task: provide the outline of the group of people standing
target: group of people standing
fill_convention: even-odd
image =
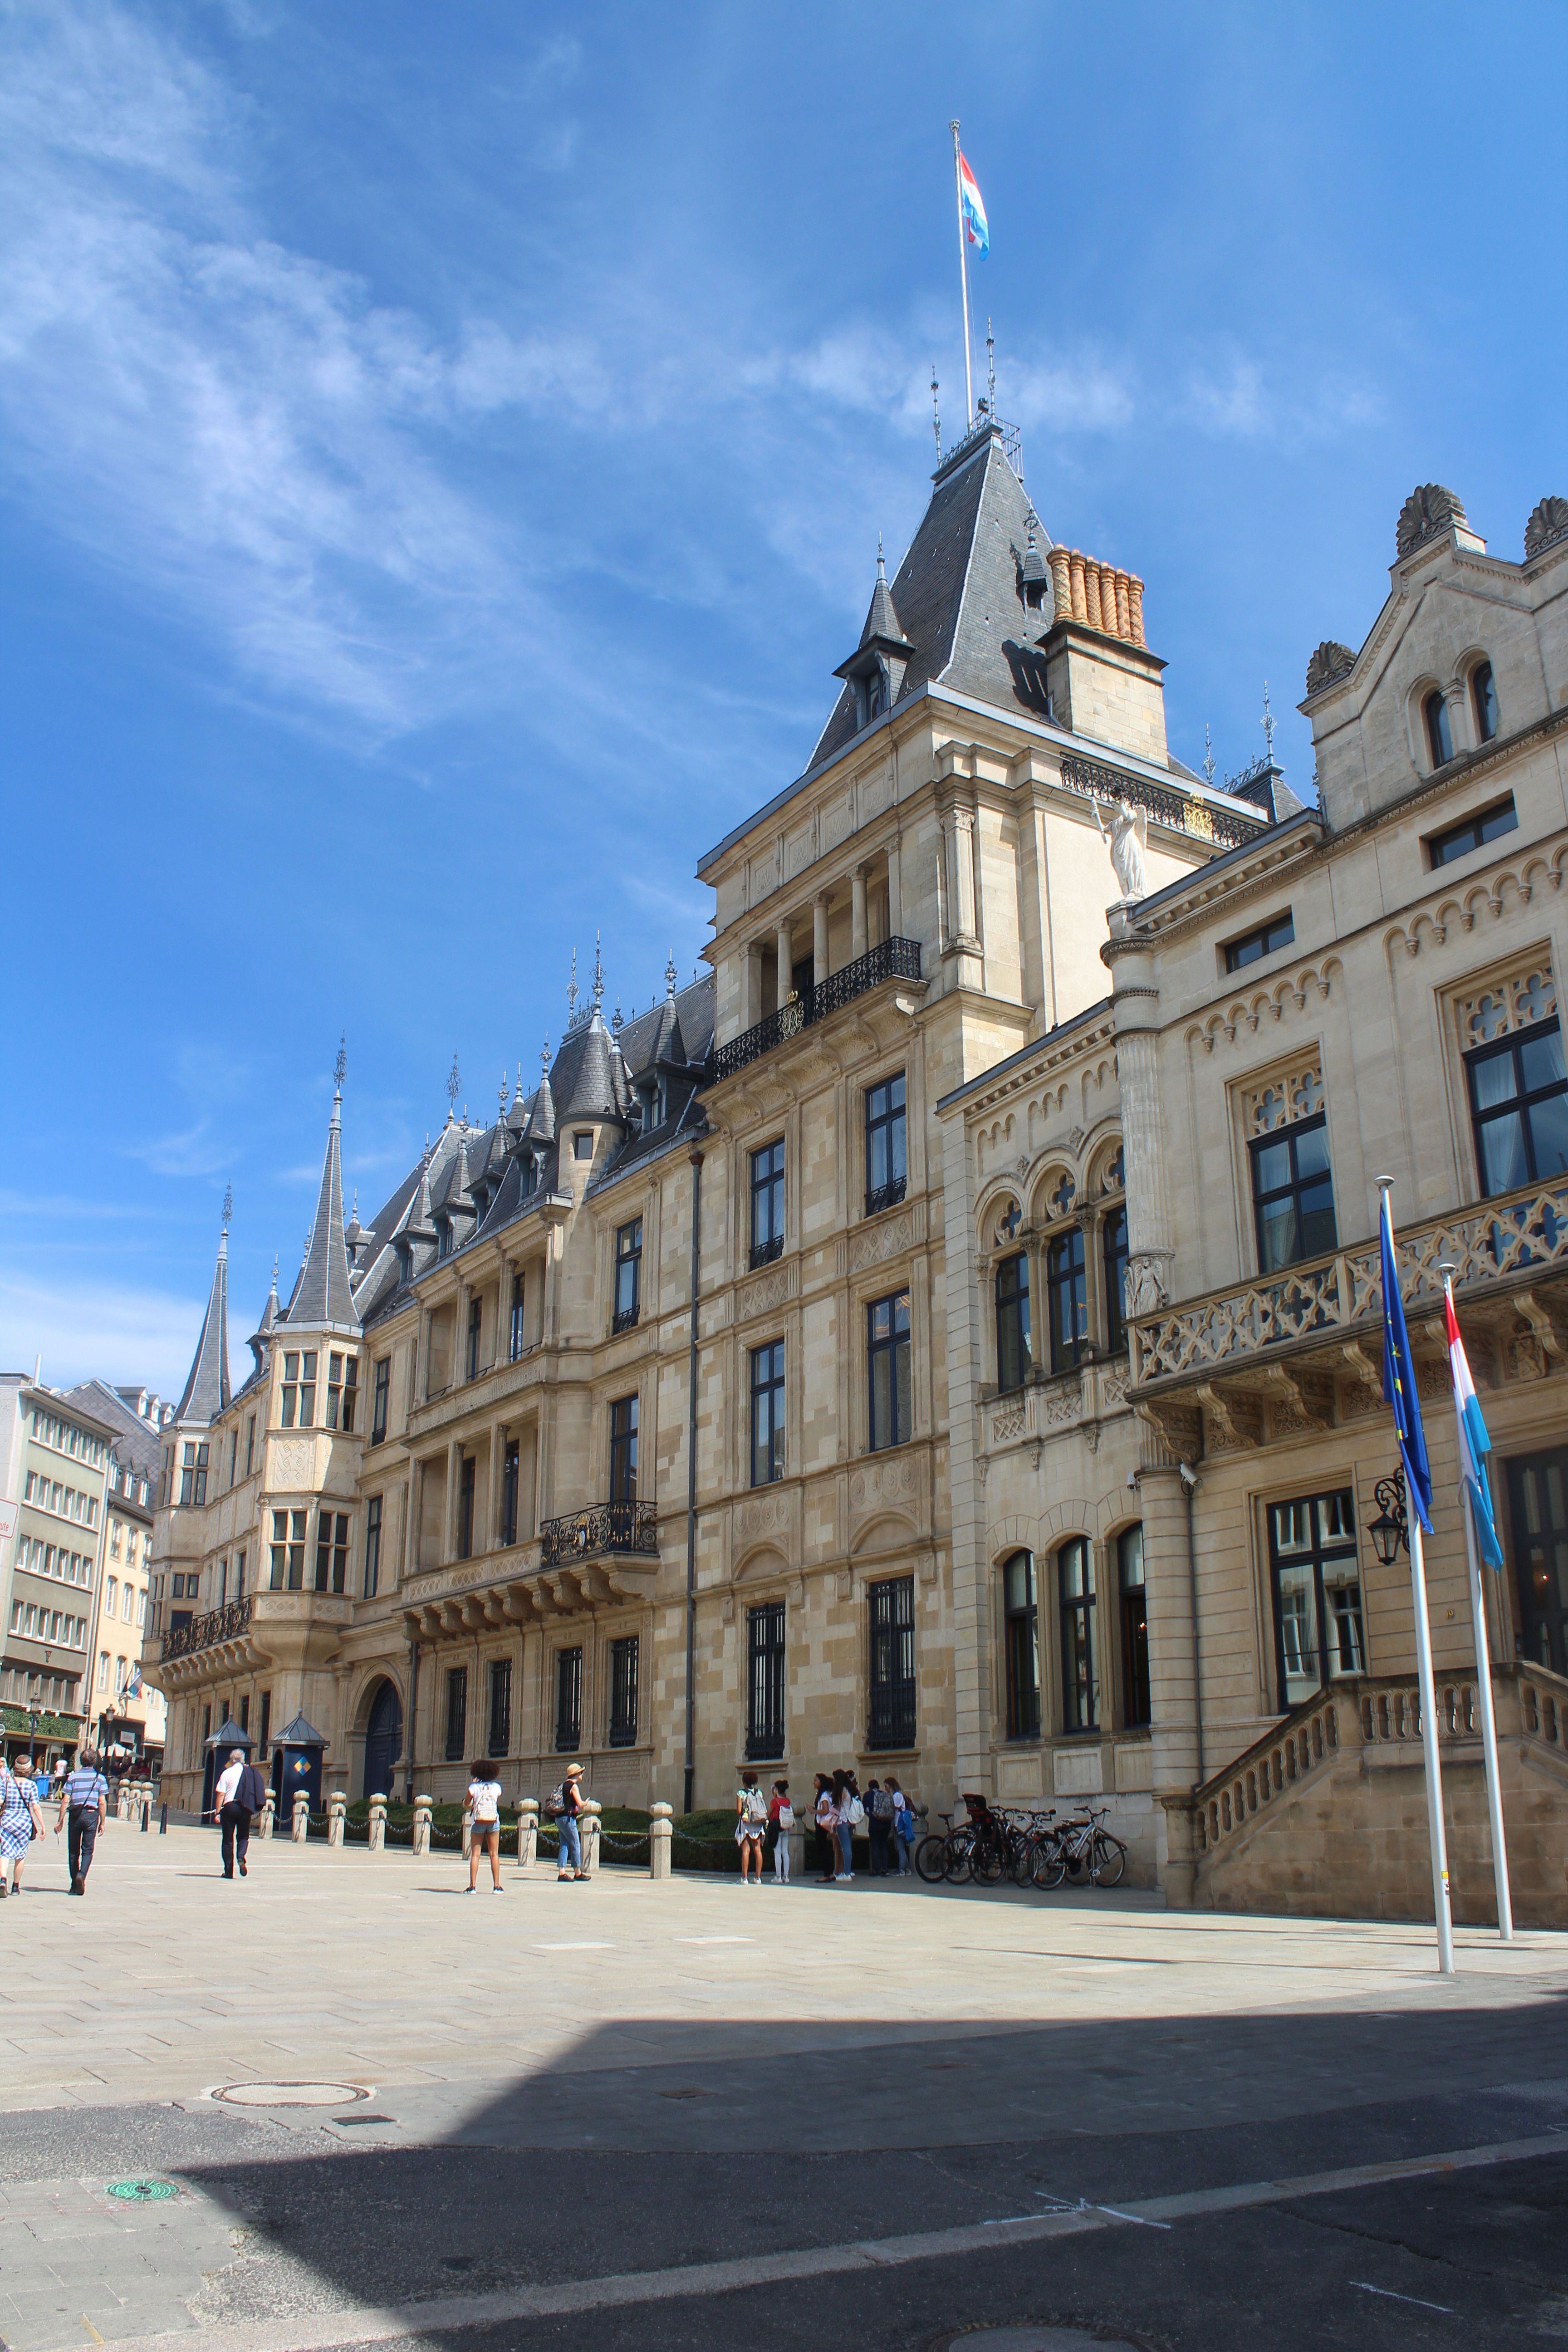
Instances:
[[[893,1775],[870,1780],[863,1795],[853,1769],[814,1775],[813,1811],[820,1885],[843,1885],[853,1881],[853,1840],[863,1829],[868,1844],[870,1876],[910,1874],[917,1830],[909,1799]],[[740,1847],[742,1883],[751,1877],[754,1861],[756,1884],[762,1884],[764,1859],[771,1845],[775,1883],[789,1882],[789,1834],[796,1819],[786,1780],[774,1780],[770,1796],[764,1797],[754,1772],[744,1771],[736,1796],[736,1840]]]

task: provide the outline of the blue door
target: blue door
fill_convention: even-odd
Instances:
[[[393,1770],[401,1755],[402,1734],[401,1704],[398,1692],[391,1681],[384,1681],[377,1690],[370,1714],[365,1739],[363,1795],[367,1798],[376,1794],[393,1795]]]

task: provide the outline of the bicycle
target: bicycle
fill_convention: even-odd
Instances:
[[[928,1884],[941,1883],[946,1874],[947,1850],[952,1833],[952,1813],[946,1811],[939,1816],[949,1825],[943,1832],[928,1832],[920,1842],[915,1850],[914,1864],[917,1874]]]
[[[1120,1883],[1126,1866],[1126,1847],[1121,1841],[1103,1828],[1110,1808],[1092,1809],[1048,1832],[1040,1842],[1034,1868],[1035,1884],[1047,1890],[1059,1886],[1069,1874],[1075,1885],[1089,1884],[1110,1887]]]

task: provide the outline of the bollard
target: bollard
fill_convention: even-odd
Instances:
[[[347,1799],[343,1791],[333,1791],[328,1797],[328,1843],[330,1847],[342,1848],[344,1843]]]
[[[585,1876],[592,1875],[596,1870],[599,1859],[601,1804],[592,1798],[583,1801],[579,1823],[581,1837],[584,1873]]]
[[[163,1801],[161,1806],[160,1827],[160,1835],[166,1834],[168,1816],[168,1807],[167,1802]]]
[[[296,1793],[292,1806],[291,1838],[294,1843],[305,1843],[308,1837],[310,1805],[308,1794],[302,1790]]]
[[[427,1794],[415,1797],[412,1841],[413,1854],[416,1858],[427,1855],[430,1850],[433,1799]]]
[[[471,1849],[473,1812],[471,1806],[464,1805],[461,1820],[461,1855],[466,1862],[469,1857]]]
[[[382,1853],[384,1849],[384,1832],[387,1800],[384,1793],[373,1795],[369,1801],[369,1822],[367,1848],[370,1853]]]
[[[142,1811],[141,1830],[142,1833],[147,1833],[150,1826],[150,1800],[144,1800]]]
[[[518,1853],[520,1870],[529,1870],[534,1865],[537,1853],[538,1822],[539,1806],[536,1799],[524,1799],[520,1801],[518,1832],[519,1837]]]
[[[274,1835],[275,1822],[275,1795],[269,1789],[263,1808],[258,1819],[257,1836],[262,1840],[268,1840]]]
[[[672,1806],[660,1801],[652,1805],[649,1834],[650,1854],[650,1879],[667,1879],[671,1875]]]
[[[130,1818],[130,1792],[125,1781],[117,1784],[114,1809],[114,1816],[117,1820],[125,1821]]]

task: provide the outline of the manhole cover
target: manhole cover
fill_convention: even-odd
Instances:
[[[334,2082],[247,2082],[216,2089],[210,2095],[217,2101],[240,2107],[274,2108],[340,2106],[370,2098],[371,2088]]]
[[[156,2179],[129,2179],[108,2184],[108,2192],[110,2196],[127,2201],[150,2202],[172,2199],[179,2193],[176,2186],[171,2182]]]

